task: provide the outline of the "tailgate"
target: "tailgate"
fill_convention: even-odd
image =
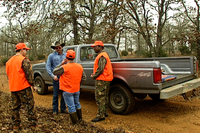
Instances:
[[[161,90],[160,95],[160,99],[166,99],[182,94],[186,93],[193,90],[194,89],[195,89],[200,86],[200,78],[196,79],[194,79],[180,84],[172,86],[173,87],[164,88],[166,89]]]

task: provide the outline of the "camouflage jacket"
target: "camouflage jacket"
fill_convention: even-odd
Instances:
[[[34,86],[34,81],[32,68],[30,63],[29,59],[27,59],[25,58],[22,63],[22,67],[25,73],[27,81],[28,81],[30,85]]]

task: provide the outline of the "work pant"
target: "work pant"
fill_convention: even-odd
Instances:
[[[108,81],[96,80],[95,83],[95,98],[97,106],[98,106],[97,117],[101,118],[105,118],[105,114],[108,114],[107,107],[108,109],[108,95],[110,87],[110,81]]]
[[[58,112],[58,107],[59,103],[58,105],[59,97],[59,91],[60,93],[59,86],[59,81],[57,81],[53,80],[53,100],[52,104],[53,108],[53,112]],[[65,111],[66,109],[66,107],[62,93],[64,92],[62,90],[61,92],[61,96],[60,105],[60,109],[61,111]]]
[[[64,90],[63,95],[64,99],[66,104],[67,104],[68,108],[68,112],[71,113],[76,112],[76,109],[80,109],[81,107],[79,100],[80,92],[80,91],[73,93],[65,92]]]
[[[36,115],[34,109],[34,101],[32,91],[30,87],[29,87],[25,89],[20,91],[12,92],[11,91],[12,105],[13,105],[12,110],[12,117],[13,125],[16,126],[20,126],[21,119],[20,118],[19,111],[22,104],[25,108],[28,119],[30,125],[36,125],[37,121]]]

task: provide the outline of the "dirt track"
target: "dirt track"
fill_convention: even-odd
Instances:
[[[163,102],[156,102],[152,100],[148,97],[144,100],[137,100],[136,108],[131,114],[127,115],[119,115],[113,114],[109,109],[109,117],[104,121],[96,123],[91,123],[99,127],[102,127],[106,129],[111,129],[121,127],[127,131],[125,132],[149,133],[149,132],[158,133],[196,133],[200,132],[200,99],[198,98],[188,101],[184,100],[182,96],[179,96],[166,100]],[[94,97],[94,93],[95,92],[83,89],[81,92],[80,100],[83,111],[83,120],[90,123],[91,119],[95,118],[97,108]],[[50,88],[49,93],[43,96],[36,93],[34,93],[35,105],[51,109],[52,105],[52,88]],[[7,78],[5,74],[5,66],[0,66],[0,90],[9,94],[9,90]]]

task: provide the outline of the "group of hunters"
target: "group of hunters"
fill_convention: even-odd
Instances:
[[[53,81],[53,99],[52,103],[53,109],[53,115],[58,115],[59,111],[58,102],[60,92],[61,92],[60,109],[60,113],[69,114],[72,124],[76,124],[82,120],[82,112],[81,105],[79,101],[80,91],[80,87],[81,83],[85,81],[87,77],[82,66],[79,64],[73,61],[76,55],[75,51],[70,49],[65,53],[63,52],[63,48],[65,45],[65,43],[56,42],[51,48],[55,50],[54,52],[49,55],[47,60],[46,67],[48,74],[52,77]],[[6,73],[8,78],[10,91],[11,91],[12,107],[12,111],[13,131],[21,131],[20,121],[21,123],[19,112],[21,105],[24,105],[26,110],[29,124],[29,127],[34,130],[37,126],[37,120],[36,113],[34,109],[34,100],[32,90],[32,88],[35,92],[38,88],[34,85],[34,81],[32,68],[29,59],[25,56],[30,48],[27,47],[25,43],[19,43],[15,46],[16,54],[9,59],[6,64]],[[92,119],[92,122],[96,122],[100,121],[105,120],[105,117],[108,117],[108,109],[107,111],[108,103],[108,95],[110,83],[113,79],[113,72],[111,63],[110,59],[108,55],[104,49],[104,45],[102,41],[97,41],[91,46],[94,50],[97,55],[95,59],[94,64],[93,72],[90,77],[95,80],[95,97],[96,103],[98,107],[97,114],[96,118]]]

